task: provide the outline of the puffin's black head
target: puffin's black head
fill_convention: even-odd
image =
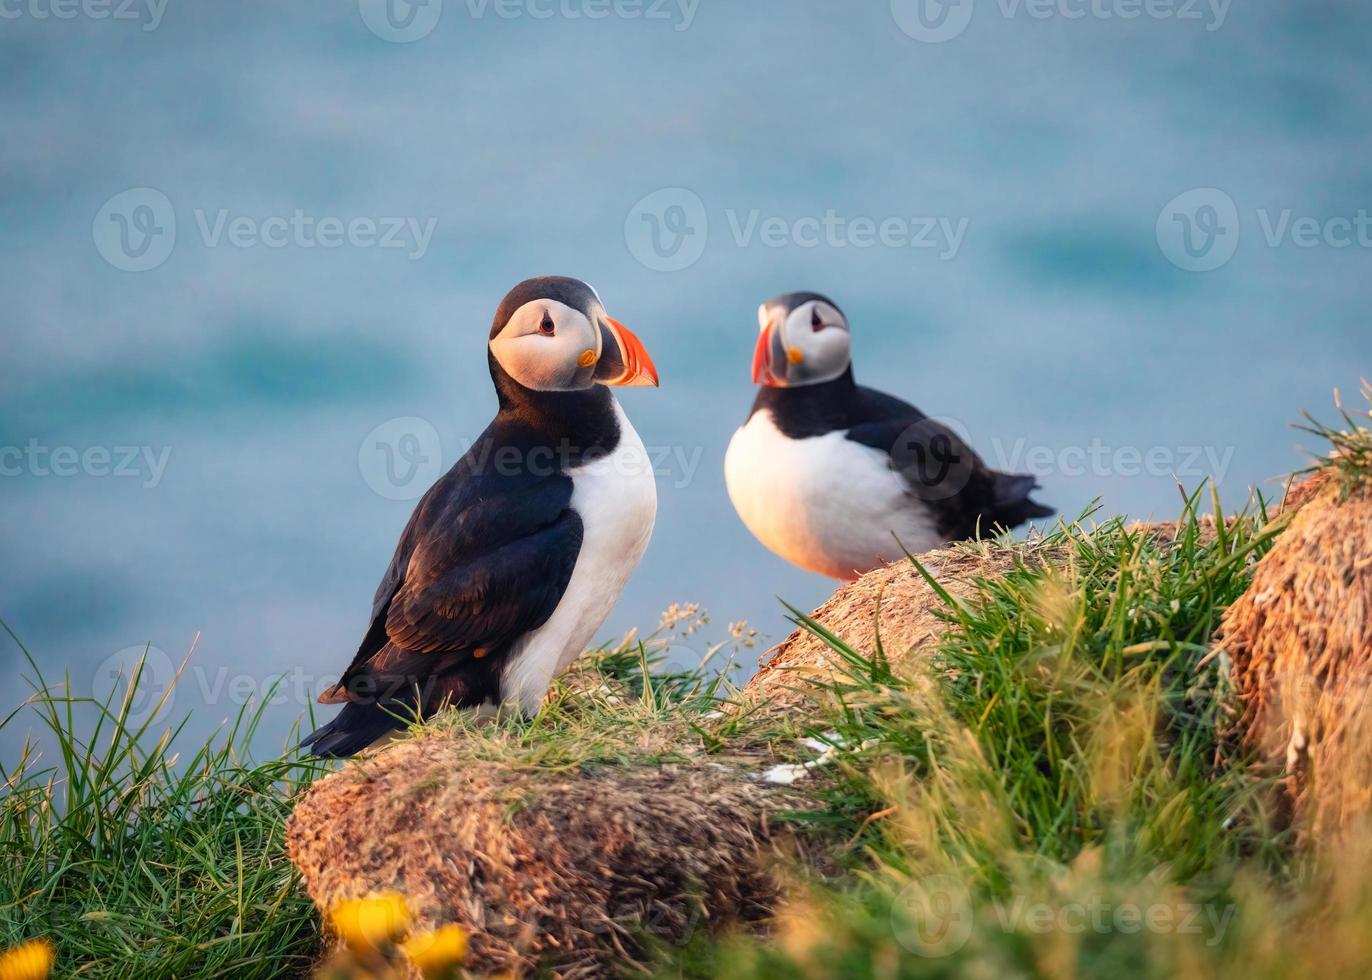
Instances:
[[[638,337],[607,315],[595,290],[582,281],[564,277],[538,277],[518,284],[502,301],[494,319],[488,344],[494,366],[523,387],[536,391],[570,391],[587,389],[595,385],[658,385],[658,378],[654,365]]]
[[[809,292],[798,292],[781,295],[765,302],[759,309],[760,332],[753,358],[753,383],[776,387],[793,387],[830,381],[840,376],[848,369],[851,359],[850,329],[845,316],[835,302],[820,294]]]

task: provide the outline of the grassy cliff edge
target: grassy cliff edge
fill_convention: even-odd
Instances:
[[[1290,775],[1245,728],[1253,703],[1222,639],[1221,625],[1291,524],[1292,510],[1272,512],[1261,499],[1234,516],[1197,491],[1168,526],[1084,517],[1024,540],[975,541],[877,570],[807,616],[746,689],[736,690],[710,671],[669,669],[675,627],[590,653],[531,720],[443,716],[340,773],[293,756],[257,763],[245,752],[257,716],[247,713],[212,742],[179,754],[177,732],[154,733],[129,723],[135,676],[121,705],[73,697],[35,672],[35,693],[21,710],[43,718],[56,751],[20,760],[0,802],[0,945],[43,936],[55,943],[57,975],[92,977],[280,976],[309,974],[331,943],[315,906],[385,888],[407,896],[426,925],[460,924],[472,937],[466,966],[474,972],[647,973],[666,977],[1181,976],[1372,976],[1372,841],[1363,812],[1340,812],[1338,847],[1322,846],[1288,804]],[[325,801],[344,790],[359,814],[387,813],[390,851],[367,863],[328,843],[338,824]],[[1372,501],[1372,480],[1346,447],[1366,449],[1365,428],[1353,423],[1326,469],[1340,480],[1335,507]],[[1362,717],[1366,678],[1348,676],[1333,718]],[[1341,743],[1339,759],[1367,757],[1369,744]],[[314,842],[302,874],[287,858]],[[440,860],[427,866],[406,848],[426,848]],[[502,852],[475,873],[478,850]],[[567,861],[543,860],[555,842]]]

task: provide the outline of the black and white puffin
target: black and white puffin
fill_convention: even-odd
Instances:
[[[537,711],[553,678],[579,655],[607,617],[644,552],[655,522],[657,500],[654,476],[641,440],[606,385],[658,385],[656,369],[638,337],[607,314],[592,287],[572,278],[543,276],[518,284],[501,302],[489,335],[488,360],[500,407],[493,421],[462,459],[422,497],[407,526],[375,596],[368,630],[349,668],[319,702],[345,705],[339,715],[304,740],[314,754],[329,757],[353,755],[406,723],[403,718],[449,706],[508,703],[529,716]]]
[[[993,472],[953,431],[897,398],[855,384],[852,370],[849,322],[836,304],[819,293],[782,294],[759,308],[760,331],[753,359],[753,381],[762,386],[746,424],[734,436],[726,453],[725,472],[729,495],[744,524],[769,549],[802,568],[844,580],[913,552],[923,551],[1000,526],[1010,528],[1054,512],[1029,498],[1037,486],[1034,477]]]

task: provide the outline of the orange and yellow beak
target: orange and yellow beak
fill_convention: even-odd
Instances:
[[[616,386],[659,386],[657,371],[645,347],[635,334],[621,323],[605,315],[602,324],[602,350],[595,376],[596,381],[602,384]]]
[[[785,385],[784,378],[785,366],[781,367],[781,374],[778,373],[777,366],[772,363],[777,353],[776,349],[777,339],[776,335],[777,323],[774,318],[764,326],[759,334],[754,351],[752,365],[752,383],[773,387]]]

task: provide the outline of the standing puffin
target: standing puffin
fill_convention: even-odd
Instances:
[[[607,315],[595,290],[575,278],[545,277],[521,282],[501,302],[490,333],[487,354],[500,408],[492,422],[463,458],[424,495],[410,519],[374,599],[369,628],[348,670],[318,701],[345,705],[339,715],[304,740],[317,756],[338,757],[356,754],[412,717],[444,707],[507,702],[528,716],[538,711],[552,679],[577,657],[605,621],[647,545],[656,518],[656,486],[643,444],[607,385],[658,385],[657,371],[642,344],[628,329]]]
[[[762,385],[747,423],[733,436],[724,461],[729,496],[746,526],[767,548],[804,569],[848,580],[910,552],[920,552],[1000,526],[1010,528],[1054,512],[1028,498],[1037,485],[1033,476],[995,473],[950,430],[899,399],[854,384],[848,321],[836,304],[820,294],[805,292],[782,295],[759,307],[760,332],[753,359],[753,381]]]

